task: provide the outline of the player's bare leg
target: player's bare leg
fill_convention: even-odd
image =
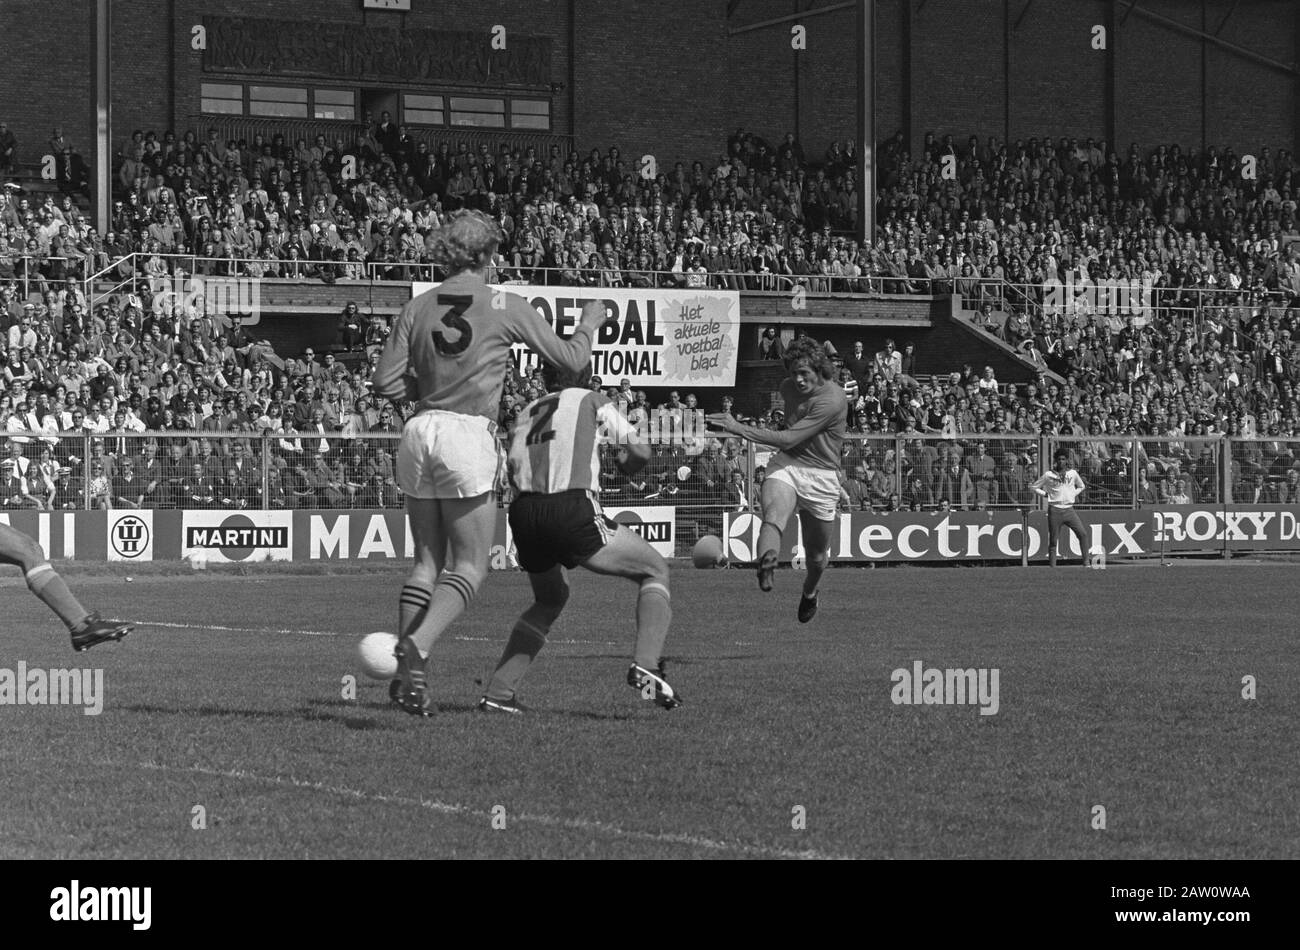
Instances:
[[[798,618],[801,623],[808,623],[817,612],[819,584],[827,567],[835,522],[818,520],[805,512],[800,514],[803,546],[805,551],[806,572],[801,599],[798,610]]]
[[[672,616],[667,563],[644,539],[621,524],[611,541],[585,561],[582,566],[596,573],[627,578],[638,582],[640,588],[637,603],[637,633],[634,661],[628,672],[627,683],[642,692],[644,698],[653,700],[659,706],[670,709],[681,705],[681,695],[664,679],[664,665],[661,654]]]
[[[48,561],[38,543],[26,535],[6,525],[0,525],[0,562],[17,566],[23,571],[29,590],[56,614],[69,630],[74,651],[85,651],[100,643],[119,640],[133,632],[133,625],[114,621],[103,621],[99,616],[86,610],[71,593],[63,579]]]
[[[486,575],[491,542],[497,519],[496,507],[491,491],[471,499],[407,499],[417,559],[408,586],[425,583],[434,578],[428,607],[409,631],[404,631],[396,649],[400,677],[390,689],[390,695],[401,708],[416,715],[430,716],[434,707],[427,688],[428,660],[434,642],[469,604]],[[445,563],[446,569],[439,572],[439,567]]]
[[[761,590],[770,591],[773,586],[773,576],[777,564],[781,538],[796,508],[797,496],[793,487],[785,482],[773,479],[766,479],[762,488],[763,521],[760,528],[758,543],[758,582]]]
[[[510,637],[478,708],[482,711],[517,714],[523,711],[515,699],[519,685],[537,655],[544,646],[551,627],[562,612],[569,596],[569,588],[562,568],[557,564],[547,571],[528,575],[534,594],[534,601],[516,621]]]

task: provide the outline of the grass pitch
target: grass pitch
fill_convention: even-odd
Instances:
[[[104,668],[104,712],[88,717],[77,707],[0,705],[0,857],[165,858],[303,857],[924,858],[1294,858],[1300,855],[1300,793],[1295,754],[1300,695],[1297,569],[1283,564],[1110,568],[837,569],[827,574],[819,616],[805,627],[794,616],[802,574],[781,569],[772,595],[758,592],[751,571],[675,570],[668,671],[687,705],[670,713],[642,703],[624,681],[632,644],[633,584],[576,572],[569,606],[520,693],[530,717],[484,716],[473,706],[529,590],[522,574],[493,574],[470,611],[438,645],[436,719],[415,721],[388,705],[385,685],[362,679],[353,656],[359,634],[394,627],[401,573],[319,576],[69,577],[79,597],[106,615],[138,617],[142,627],[125,642],[74,655],[61,628],[16,579],[1,582],[0,666]],[[890,674],[919,660],[926,666],[999,669],[999,711],[983,717],[976,706],[894,705]],[[1256,677],[1257,699],[1242,699],[1245,676]],[[358,677],[357,700],[342,697],[348,675]],[[1094,829],[1095,805],[1105,807],[1105,830]]]

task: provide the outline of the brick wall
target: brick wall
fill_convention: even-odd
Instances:
[[[1054,140],[1063,135],[1106,138],[1106,79],[1109,52],[1091,49],[1091,30],[1094,25],[1107,23],[1105,0],[1079,0],[1069,3],[1034,3],[1012,33],[1010,67],[1012,96],[1009,121],[1010,139],[1051,136]],[[1042,77],[1055,74],[1066,76],[1070,82],[1061,102],[1058,91],[1043,87]],[[1013,2],[1011,12],[1013,25],[1023,7]]]
[[[19,140],[18,157],[19,162],[39,162],[47,150],[53,126],[61,126],[66,138],[89,159],[93,158],[95,133],[89,76],[93,65],[90,42],[92,25],[88,5],[81,2],[52,4],[44,0],[4,0],[0,5],[0,121],[5,121]]]
[[[286,0],[273,6],[241,0],[117,0],[113,18],[114,149],[136,128],[180,128],[197,109],[202,57],[189,48],[190,28],[204,16],[247,15],[431,28],[447,25],[488,32],[494,24],[553,39],[553,81],[567,87],[552,99],[555,130],[575,133],[582,149],[619,144],[626,158],[652,152],[662,163],[715,158],[737,126],[776,139],[797,126],[808,154],[819,156],[829,142],[856,134],[856,16],[851,9],[806,18],[808,50],[793,53],[788,22],[730,37],[727,29],[793,13],[801,0],[745,0],[729,23],[722,0],[660,0],[654,4],[587,0],[414,0],[412,14],[361,10],[357,0]],[[883,138],[908,123],[916,144],[927,129],[958,135],[1105,135],[1108,56],[1089,49],[1090,27],[1106,21],[1107,0],[1009,0],[1007,0],[876,0],[877,129]],[[1145,0],[1110,39],[1115,81],[1115,142],[1123,149],[1129,141],[1231,144],[1239,152],[1296,145],[1297,83],[1294,77],[1172,31],[1141,16],[1146,9],[1200,29],[1203,5],[1192,0]],[[88,159],[93,158],[89,76],[91,64],[89,1],[4,0],[0,39],[0,113],[21,139],[25,160],[37,161],[54,124],[59,123]],[[1292,0],[1254,0],[1237,4],[1221,38],[1288,63],[1295,61],[1299,5]],[[1204,0],[1204,22],[1212,33],[1233,6],[1232,0]],[[1011,36],[1008,73],[1007,26],[1025,13]]]

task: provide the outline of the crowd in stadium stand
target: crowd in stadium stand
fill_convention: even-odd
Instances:
[[[259,454],[263,430],[276,434],[274,505],[330,505],[395,500],[390,458],[373,446],[349,476],[349,441],[297,438],[304,432],[398,431],[402,418],[367,395],[368,373],[389,325],[350,306],[340,315],[338,343],[361,356],[345,366],[330,353],[279,354],[235,324],[191,307],[154,307],[157,292],[195,255],[198,273],[336,280],[430,278],[427,237],[453,209],[472,206],[495,216],[506,236],[492,276],[507,281],[605,286],[706,286],[758,291],[956,293],[978,310],[977,322],[1044,370],[1030,387],[1005,388],[983,367],[952,367],[952,375],[919,379],[912,346],[836,354],[855,432],[943,435],[956,448],[920,461],[886,448],[846,460],[846,496],[874,505],[975,507],[1019,501],[1038,461],[1005,434],[1167,436],[1176,440],[1142,466],[1153,500],[1207,497],[1211,487],[1194,475],[1203,441],[1223,434],[1268,437],[1279,447],[1300,430],[1296,311],[1300,274],[1291,153],[1260,149],[1249,180],[1233,151],[1130,148],[1122,159],[1106,142],[966,140],[929,136],[914,156],[899,135],[879,148],[878,242],[865,248],[845,234],[857,226],[856,156],[852,142],[809,160],[792,134],[776,145],[738,129],[715,161],[659,167],[651,178],[616,148],[588,153],[424,142],[383,116],[346,139],[221,141],[217,133],[135,133],[122,150],[108,234],[98,235],[77,206],[87,178],[77,153],[57,129],[46,148],[56,156],[60,196],[0,192],[0,426],[8,430],[249,432],[240,454]],[[610,491],[651,499],[680,492],[758,494],[736,480],[734,445],[703,439],[664,447],[644,481],[610,483]],[[38,491],[7,484],[5,504],[59,506],[59,480],[112,489],[111,467],[37,440],[22,443],[0,476],[46,472]],[[194,479],[196,457],[215,484],[185,487],[186,473],[172,473],[139,503],[261,505],[267,486],[236,490],[226,469],[238,439],[182,445],[180,462]],[[1107,313],[1085,298],[1055,306],[1038,292],[1050,278],[1082,286],[1083,277],[1155,287],[1144,314]],[[1273,496],[1294,484],[1289,447],[1246,460],[1242,476]],[[109,267],[130,289],[88,309],[81,278]],[[539,392],[537,379],[508,379],[502,421]],[[674,402],[651,408],[642,394],[607,390],[631,412],[679,414]],[[1095,477],[1126,458],[1102,447],[1079,461]],[[756,355],[779,359],[781,340],[773,327]],[[138,477],[144,451],[107,446],[107,460],[126,453]],[[0,150],[11,162],[23,150],[1,127]],[[757,420],[780,427],[779,408]]]

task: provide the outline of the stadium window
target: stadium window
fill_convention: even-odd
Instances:
[[[243,86],[238,84],[201,83],[201,112],[209,113],[243,115]]]
[[[316,89],[313,93],[313,116],[317,119],[356,120],[356,98],[354,90]]]
[[[249,85],[249,115],[304,118],[308,117],[308,97],[306,89],[271,86]]]
[[[505,99],[490,98],[450,97],[450,125],[455,126],[466,126],[484,128],[505,128]]]
[[[550,131],[550,104],[549,100],[512,99],[510,104],[511,110],[511,128]]]
[[[403,117],[405,125],[432,125],[441,126],[446,124],[444,97],[439,95],[429,95],[403,94]]]

